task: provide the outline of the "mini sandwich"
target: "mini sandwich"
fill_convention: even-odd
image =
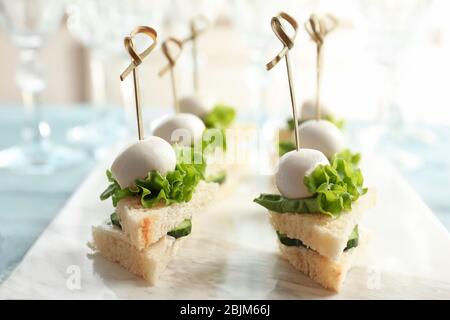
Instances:
[[[151,284],[155,283],[184,240],[191,233],[193,216],[204,210],[205,206],[211,203],[218,189],[218,184],[204,181],[205,163],[196,163],[193,150],[186,148],[184,154],[190,150],[192,156],[189,162],[181,161],[173,147],[163,139],[153,136],[145,140],[142,140],[129,146],[115,159],[107,176],[110,184],[101,195],[102,201],[111,197],[115,210],[109,220],[98,226],[93,227],[93,241],[90,246],[97,252],[106,258],[119,264],[129,271],[145,279]]]
[[[235,118],[235,111],[230,107],[219,105],[209,112],[199,112],[202,108],[198,107],[194,108],[187,108],[187,111],[196,111],[196,115],[192,112],[187,112],[179,113],[165,117],[160,122],[154,129],[153,134],[163,139],[173,145],[180,145],[186,147],[192,147],[198,152],[203,154],[208,164],[205,174],[205,179],[210,182],[215,182],[223,185],[227,179],[227,168],[224,162],[224,154],[226,150],[226,130]],[[197,114],[203,115],[202,119]],[[180,110],[182,105],[180,101]]]
[[[285,153],[280,159],[275,179],[279,194],[262,194],[254,201],[269,210],[270,221],[277,234],[281,253],[294,267],[327,289],[337,291],[341,289],[347,272],[351,266],[356,252],[361,248],[361,229],[359,225],[360,220],[365,211],[373,205],[374,197],[363,185],[363,177],[361,171],[356,165],[360,157],[351,154],[348,150],[341,153],[335,154],[331,163],[321,151],[305,148]]]

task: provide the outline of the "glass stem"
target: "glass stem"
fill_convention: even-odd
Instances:
[[[19,59],[19,63],[16,76],[16,81],[21,91],[25,112],[24,137],[25,147],[32,162],[38,164],[46,162],[46,140],[50,133],[50,129],[47,123],[42,121],[40,113],[41,111],[40,104],[41,92],[45,89],[46,84],[43,67],[39,60],[37,48],[25,48],[20,50]]]
[[[101,106],[105,106],[107,102],[107,86],[106,71],[104,66],[104,62],[107,57],[100,49],[95,48],[91,51],[90,64],[90,68],[91,72],[90,74],[92,90],[91,94],[91,98],[93,103],[95,107]]]

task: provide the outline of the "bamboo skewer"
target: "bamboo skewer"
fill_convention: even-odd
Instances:
[[[299,151],[300,149],[300,142],[298,126],[298,114],[296,110],[297,106],[295,94],[295,88],[294,81],[291,70],[291,65],[289,51],[294,45],[295,38],[297,34],[298,24],[296,20],[285,12],[281,12],[276,16],[271,19],[271,27],[278,39],[282,42],[283,46],[282,50],[268,63],[266,64],[266,68],[269,72],[283,57],[285,58],[287,71],[290,94],[293,115],[294,123],[295,136],[296,150]],[[294,34],[290,37],[285,30],[282,24],[282,20],[286,21],[294,30]]]
[[[208,29],[209,25],[209,21],[203,15],[199,15],[192,18],[190,22],[190,32],[191,32],[190,36],[182,40],[183,45],[184,44],[192,41],[192,51],[193,77],[193,81],[194,91],[197,93],[199,90],[199,77],[198,54],[198,43],[197,38]]]
[[[318,122],[321,118],[321,109],[320,105],[321,87],[322,61],[322,50],[325,38],[327,34],[334,30],[337,26],[338,22],[336,18],[331,15],[327,15],[320,19],[315,15],[313,13],[305,24],[305,28],[311,38],[316,44],[316,95],[315,99],[316,119]]]
[[[131,32],[130,36],[124,37],[124,45],[132,60],[130,64],[120,76],[120,80],[124,81],[127,76],[132,72],[133,78],[134,92],[138,134],[138,139],[143,141],[144,137],[144,132],[142,122],[142,114],[140,100],[140,87],[138,70],[137,68],[154,48],[156,47],[157,41],[157,32],[153,28],[145,26],[139,26]],[[144,34],[148,36],[152,39],[152,44],[141,53],[136,52],[134,45],[134,37],[138,34]]]
[[[171,84],[172,88],[172,92],[175,112],[178,113],[179,111],[179,103],[177,94],[176,79],[175,72],[174,67],[175,69],[176,62],[180,55],[183,47],[183,42],[173,37],[166,39],[162,44],[162,49],[164,56],[168,59],[168,64],[160,70],[158,74],[161,78],[167,71],[170,71]],[[169,47],[171,43],[179,50],[174,55]]]

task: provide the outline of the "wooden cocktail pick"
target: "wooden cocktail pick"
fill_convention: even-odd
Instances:
[[[156,47],[157,41],[157,32],[153,28],[145,26],[139,26],[132,31],[130,35],[124,38],[124,43],[125,47],[131,58],[131,63],[120,76],[120,80],[122,81],[132,72],[133,76],[134,88],[135,102],[137,122],[138,134],[138,139],[143,141],[144,135],[142,121],[142,115],[140,101],[140,92],[138,71],[137,68],[154,48]],[[150,37],[152,40],[152,44],[141,53],[139,53],[135,50],[133,38],[138,34],[143,34]]]
[[[294,45],[295,38],[297,34],[298,24],[296,20],[285,12],[280,12],[279,14],[271,19],[271,25],[272,29],[277,37],[283,44],[283,48],[270,62],[266,64],[266,69],[271,70],[283,57],[285,58],[287,71],[290,94],[293,116],[294,122],[296,149],[298,152],[300,148],[299,143],[299,137],[298,122],[297,118],[298,114],[296,109],[297,105],[295,97],[295,90],[294,81],[291,70],[291,65],[290,60],[289,51]],[[292,36],[289,36],[285,30],[282,24],[283,19],[285,21],[293,28],[294,32]]]
[[[316,109],[316,120],[321,120],[320,95],[320,90],[322,66],[322,49],[326,35],[336,28],[338,23],[337,19],[331,15],[326,15],[320,19],[316,15],[312,14],[305,24],[305,28],[311,38],[316,44],[317,49],[316,60],[316,99],[315,103]]]
[[[158,73],[160,77],[164,75],[167,71],[170,71],[172,89],[174,105],[175,112],[178,113],[179,111],[179,103],[177,95],[176,84],[175,70],[174,69],[176,62],[180,55],[183,47],[183,42],[173,37],[170,37],[162,43],[162,49],[164,56],[168,59],[168,64],[163,68]],[[179,51],[174,54],[170,47],[172,45],[174,45],[175,49]]]
[[[198,93],[199,87],[199,78],[198,55],[198,49],[197,40],[198,36],[205,32],[209,27],[209,22],[207,18],[203,15],[199,15],[192,18],[190,22],[190,36],[182,40],[183,44],[188,42],[192,42],[192,52],[193,74],[193,79],[194,91]]]

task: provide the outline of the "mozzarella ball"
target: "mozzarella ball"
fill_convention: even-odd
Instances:
[[[184,146],[191,146],[194,142],[202,139],[202,136],[205,129],[205,126],[202,120],[196,116],[192,114],[184,113],[180,113],[168,117],[161,122],[153,131],[154,136],[158,136],[171,144],[178,143]]]
[[[340,130],[331,122],[324,120],[307,120],[299,126],[300,146],[302,148],[316,149],[322,152],[330,161],[338,151],[339,152],[345,147],[344,138]]]
[[[284,197],[291,199],[298,199],[310,197],[312,196],[304,183],[304,177],[309,175],[319,164],[326,165],[330,163],[322,152],[311,149],[301,149],[298,151],[294,150],[287,153],[281,157],[278,166],[278,170],[276,174],[276,184],[279,191]]]
[[[316,119],[316,105],[315,100],[307,100],[302,104],[301,109],[300,120],[304,121],[307,120]],[[324,104],[320,103],[321,115],[321,117],[326,117],[331,115],[331,112]]]
[[[139,141],[129,146],[119,154],[112,164],[111,169],[112,174],[119,184],[121,188],[131,187],[135,185],[135,179],[145,179],[149,172],[155,170],[164,175],[168,172],[174,170],[176,165],[176,155],[174,150],[171,145],[161,138],[152,136],[144,140]]]
[[[201,118],[205,117],[212,109],[214,105],[213,101],[208,97],[201,95],[195,94],[197,95],[192,95],[184,97],[179,100],[179,111],[183,113],[191,113]]]

